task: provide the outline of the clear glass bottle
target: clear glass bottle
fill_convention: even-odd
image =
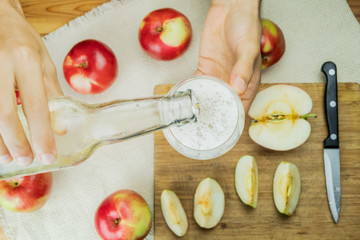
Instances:
[[[172,125],[183,125],[189,122],[195,121],[199,113],[199,105],[196,98],[191,90],[185,91],[178,91],[170,95],[128,100],[120,100],[102,104],[91,105],[82,103],[71,99],[67,97],[60,97],[49,100],[49,107],[51,114],[51,119],[57,150],[57,160],[52,165],[43,165],[36,156],[33,163],[25,167],[17,165],[15,161],[5,165],[0,165],[0,180],[17,176],[35,174],[43,172],[53,171],[77,165],[84,161],[99,147],[103,145],[119,142],[165,128]],[[23,125],[26,134],[29,140],[29,132],[26,120],[21,107],[19,106],[18,114]]]

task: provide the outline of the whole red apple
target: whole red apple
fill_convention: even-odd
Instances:
[[[131,190],[119,190],[108,196],[98,207],[95,217],[95,226],[98,233],[104,240],[121,240],[136,239],[140,240],[145,238],[151,229],[152,222],[150,210],[145,200],[137,193]]]
[[[268,68],[278,62],[283,55],[285,51],[285,41],[283,33],[279,27],[272,21],[268,19],[262,19],[262,28],[261,47],[262,65],[262,69]]]
[[[10,179],[0,181],[0,204],[5,208],[11,211],[18,212],[32,212],[42,207],[46,202],[50,196],[51,191],[53,182],[52,173],[48,172],[34,175],[18,177]]]
[[[139,31],[139,37],[140,45],[147,54],[156,59],[161,60],[171,60],[177,58],[185,52],[190,43],[192,35],[192,30],[190,22],[185,15],[171,8],[166,8],[153,11],[146,16],[141,23]]]
[[[66,56],[63,63],[63,71],[66,80],[73,89],[78,92],[84,94],[97,94],[102,92],[110,87],[116,78],[118,70],[117,60],[111,49],[103,43],[95,40],[85,40],[76,44],[69,52]]]

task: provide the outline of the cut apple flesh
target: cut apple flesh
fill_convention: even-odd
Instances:
[[[244,155],[246,156],[241,157],[237,164],[235,172],[235,185],[237,193],[243,203],[252,207],[256,209],[258,198],[258,171],[257,164],[254,157],[248,155]]]
[[[195,193],[194,202],[194,218],[198,225],[201,227],[209,229],[214,227],[218,224],[222,217],[224,212],[225,204],[225,198],[224,193],[220,185],[215,180],[210,178],[205,178],[207,179],[202,180],[198,186]]]
[[[169,190],[164,190],[161,195],[161,207],[162,211],[165,221],[170,229],[174,232],[174,234],[180,237],[185,235],[187,231],[188,227],[188,221],[186,215],[186,214],[180,201],[176,194],[173,191]]]
[[[303,90],[295,86],[278,84],[267,88],[259,92],[256,96],[249,110],[249,116],[254,119],[249,129],[249,134],[252,140],[264,147],[275,150],[284,151],[292,149],[297,147],[304,143],[308,138],[312,128],[306,119],[317,115],[312,114],[308,114],[312,107],[312,101],[309,95]]]
[[[160,38],[163,42],[169,46],[173,47],[177,47],[184,43],[184,41],[188,38],[189,34],[189,27],[184,24],[188,21],[182,17],[176,17],[178,18],[166,20],[163,25],[163,31],[160,36]]]
[[[274,178],[273,185],[273,195],[275,204],[279,212],[287,215],[291,215],[295,211],[298,201],[300,195],[301,185],[300,175],[298,169],[295,164],[287,162],[281,162],[277,168]]]

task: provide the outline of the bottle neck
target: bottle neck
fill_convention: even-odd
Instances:
[[[158,96],[147,98],[117,101],[106,104],[92,106],[94,110],[89,117],[91,122],[90,133],[95,140],[107,143],[112,142],[117,142],[156,131],[174,125],[180,126],[196,120],[199,113],[199,103],[191,90],[175,92],[173,95],[162,96]]]

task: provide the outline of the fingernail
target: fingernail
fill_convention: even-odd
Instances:
[[[10,155],[8,154],[4,154],[6,155],[1,155],[0,158],[0,164],[6,164],[10,163],[12,159]]]
[[[30,164],[31,163],[33,159],[30,157],[17,157],[16,160],[17,164],[22,166],[26,166]]]
[[[41,153],[40,158],[43,164],[48,165],[49,165],[55,162],[55,156],[52,154],[42,154]]]
[[[233,87],[234,88],[235,88],[238,93],[244,93],[246,91],[247,87],[247,86],[245,82],[242,78],[238,77],[236,78],[235,79],[232,85]]]

